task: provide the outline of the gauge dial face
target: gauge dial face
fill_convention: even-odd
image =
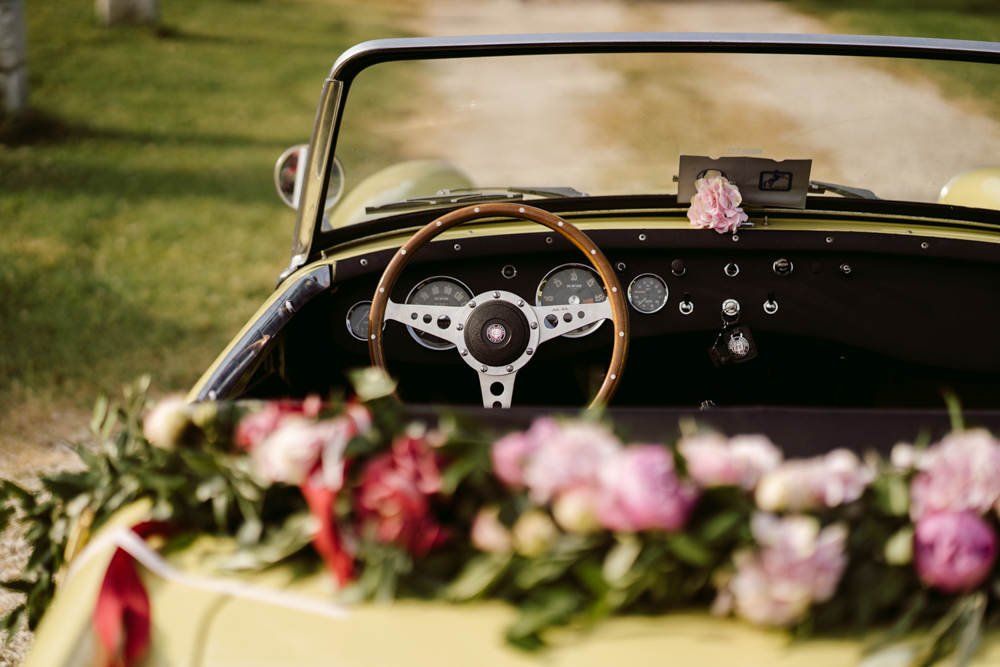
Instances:
[[[647,314],[654,313],[663,308],[669,298],[669,291],[665,282],[660,276],[653,274],[642,274],[634,279],[628,289],[628,300],[637,311]]]
[[[371,301],[363,301],[355,304],[349,309],[346,320],[347,329],[352,336],[359,340],[367,341],[369,333],[369,318]]]
[[[556,268],[549,272],[539,284],[536,295],[536,306],[590,304],[605,302],[607,295],[603,282],[592,268],[579,264],[567,264]],[[567,337],[579,337],[589,334],[598,328],[602,322],[597,322],[564,334]]]
[[[406,303],[410,304],[440,306],[463,306],[470,300],[472,295],[471,291],[467,286],[455,279],[449,277],[439,276],[424,280],[416,285],[407,297]],[[444,350],[453,348],[454,344],[443,339],[412,328],[406,327],[415,340],[425,347],[435,350]]]

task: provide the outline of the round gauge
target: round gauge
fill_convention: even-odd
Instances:
[[[588,304],[604,302],[607,298],[607,293],[603,282],[592,268],[579,264],[567,264],[555,268],[546,275],[537,287],[536,306]],[[590,333],[598,328],[602,322],[597,322],[564,334],[567,337],[580,337]]]
[[[635,309],[641,313],[649,314],[654,313],[663,308],[669,298],[669,290],[664,280],[659,275],[649,273],[637,276],[631,283],[628,289],[628,300]]]
[[[421,305],[448,306],[464,306],[471,298],[472,294],[470,289],[462,283],[450,277],[439,276],[424,280],[416,285],[406,298],[406,303]],[[425,347],[435,350],[446,350],[454,347],[453,343],[407,326],[410,333],[416,341]]]
[[[367,341],[369,330],[369,318],[371,301],[363,301],[355,304],[348,310],[346,321],[347,328],[350,334],[358,340]]]

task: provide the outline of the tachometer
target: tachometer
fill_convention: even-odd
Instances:
[[[425,280],[417,284],[406,298],[406,303],[421,305],[452,306],[463,306],[471,299],[472,293],[468,287],[454,278],[442,276],[437,276]],[[407,328],[415,340],[423,346],[433,350],[446,350],[454,347],[453,343],[415,329],[409,326]]]
[[[586,304],[603,302],[608,298],[603,282],[592,268],[579,264],[567,264],[555,268],[547,274],[539,284],[536,295],[536,306]],[[597,322],[564,334],[567,337],[580,337],[590,333],[600,326],[601,322]]]
[[[648,273],[635,277],[628,289],[628,300],[637,311],[647,314],[655,313],[664,307],[668,299],[669,291],[665,282],[659,275]]]
[[[354,338],[364,341],[368,341],[370,306],[371,308],[371,301],[361,301],[352,306],[348,312],[346,320],[347,329]]]

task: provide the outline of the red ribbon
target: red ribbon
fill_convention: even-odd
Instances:
[[[313,540],[313,546],[323,559],[330,573],[338,584],[342,586],[349,581],[353,568],[353,556],[344,549],[333,520],[333,506],[337,492],[330,489],[322,484],[312,481],[315,476],[311,475],[300,488],[312,514],[319,522],[319,529]]]
[[[150,603],[148,595],[135,567],[135,561],[129,553],[119,548],[112,557],[99,593],[92,620],[96,634],[106,651],[108,667],[132,667],[147,653],[150,643]],[[161,522],[144,522],[132,527],[133,531],[144,539],[153,533],[166,533],[166,526]]]

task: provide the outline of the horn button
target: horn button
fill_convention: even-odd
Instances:
[[[529,338],[528,321],[516,306],[504,301],[492,301],[480,306],[473,311],[465,325],[465,342],[474,359],[491,366],[504,366],[512,363],[520,357],[526,349]]]

